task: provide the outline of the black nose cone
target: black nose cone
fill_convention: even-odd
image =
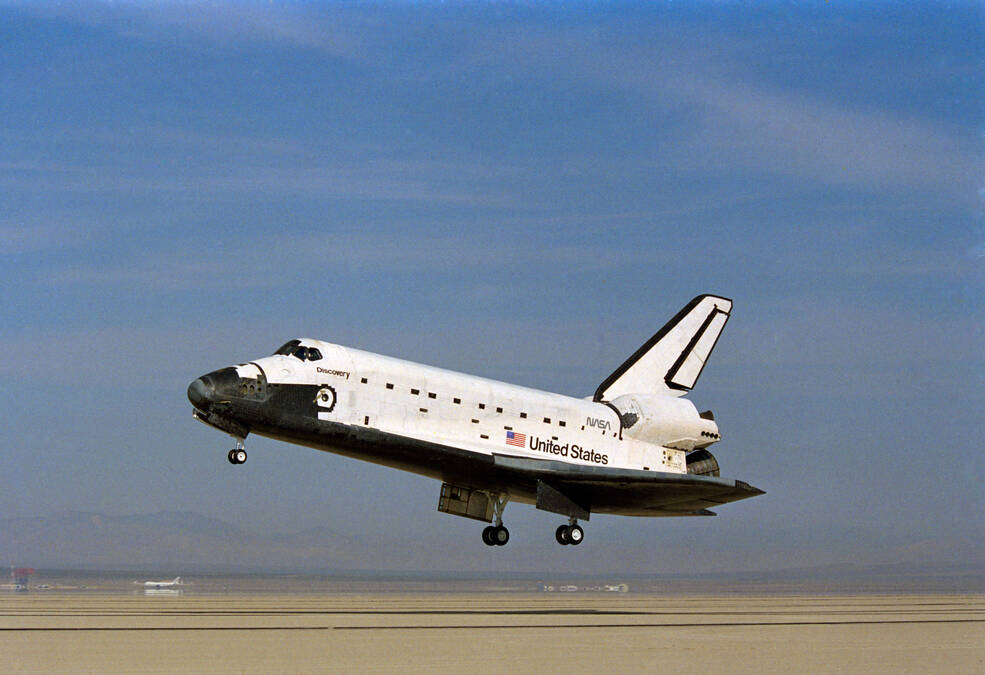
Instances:
[[[189,400],[195,408],[206,413],[215,393],[215,387],[206,375],[193,381],[188,387],[187,394]]]

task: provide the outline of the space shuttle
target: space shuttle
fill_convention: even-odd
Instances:
[[[228,462],[239,466],[248,460],[244,441],[251,433],[418,474],[441,481],[437,510],[487,523],[480,536],[487,546],[504,546],[511,536],[502,519],[509,502],[526,503],[564,518],[554,535],[560,545],[579,545],[585,537],[579,521],[589,521],[591,513],[647,517],[712,516],[714,507],[765,493],[742,481],[721,477],[718,463],[708,448],[722,439],[712,412],[699,412],[686,395],[695,386],[730,316],[733,301],[712,294],[695,297],[585,398],[571,397],[406,361],[314,339],[291,339],[270,356],[213,371],[192,381],[187,392],[196,419],[234,437],[236,446],[227,453]]]

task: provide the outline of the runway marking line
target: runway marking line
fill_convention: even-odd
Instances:
[[[574,616],[581,615],[604,616],[662,616],[673,615],[696,616],[735,615],[758,615],[875,614],[922,614],[941,613],[980,614],[985,613],[985,608],[942,609],[912,609],[802,610],[727,611],[697,610],[667,611],[623,610],[377,610],[168,610],[149,612],[129,612],[125,610],[114,612],[60,611],[0,612],[0,617],[50,616],[55,617],[166,617],[189,616],[283,616],[306,615],[334,615],[345,616],[376,615],[385,616],[420,615],[437,616],[441,615],[484,616]]]
[[[938,619],[934,620],[892,620],[822,621],[683,623],[595,624],[536,624],[454,625],[366,626],[270,626],[252,627],[230,626],[206,627],[6,627],[0,627],[0,632],[100,632],[205,631],[305,631],[326,630],[355,631],[378,630],[457,630],[461,629],[478,630],[528,629],[615,628],[697,628],[775,626],[831,626],[852,625],[933,624],[985,623],[985,619]]]

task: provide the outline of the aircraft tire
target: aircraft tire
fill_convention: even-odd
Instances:
[[[579,545],[584,539],[584,531],[579,525],[575,524],[568,527],[567,539],[571,545]]]
[[[482,534],[481,536],[482,540],[487,546],[491,546],[495,545],[495,541],[493,539],[493,532],[496,528],[493,526],[487,526],[482,530]]]
[[[555,534],[556,540],[559,544],[563,545],[567,545],[572,542],[570,542],[568,536],[568,529],[569,529],[567,525],[560,525],[556,530]]]
[[[227,458],[231,465],[232,464],[237,464],[235,456],[236,449],[231,449],[227,454]]]
[[[247,460],[247,455],[246,451],[242,449],[235,450],[235,458],[237,464],[244,464]]]
[[[494,528],[491,537],[494,544],[498,546],[505,546],[509,540],[509,530],[504,526],[501,525]]]

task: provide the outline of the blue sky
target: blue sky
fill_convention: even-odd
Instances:
[[[981,50],[985,15],[980,4],[729,3],[615,4],[34,3],[0,2],[0,398],[6,419],[0,434],[0,510],[11,517],[79,510],[118,514],[189,509],[257,530],[294,531],[321,524],[398,549],[400,526],[452,557],[413,565],[450,564],[477,569],[764,569],[805,562],[985,559],[985,551],[966,542],[985,535],[983,432],[985,66]],[[584,396],[690,298],[705,291],[734,298],[734,317],[691,399],[716,412],[725,438],[716,451],[725,473],[766,489],[768,496],[722,508],[718,519],[671,521],[593,517],[577,560],[552,542],[554,517],[520,505],[506,511],[514,537],[507,554],[489,556],[473,523],[434,512],[438,483],[263,439],[249,439],[250,463],[234,469],[225,462],[227,438],[192,421],[184,387],[200,373],[270,352],[291,336],[304,335],[550,390]]]

